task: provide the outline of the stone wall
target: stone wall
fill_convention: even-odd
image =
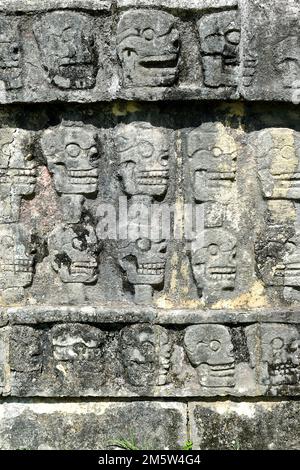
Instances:
[[[61,0],[0,1],[0,449],[107,449],[118,439],[135,439],[143,449],[180,449],[188,439],[193,441],[195,449],[299,449],[300,339],[300,112],[299,2],[272,0]]]

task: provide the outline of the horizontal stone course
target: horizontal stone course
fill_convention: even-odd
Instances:
[[[186,405],[174,402],[167,403],[143,402],[123,403],[110,402],[104,403],[89,402],[85,403],[51,403],[21,402],[0,404],[0,449],[5,450],[17,449],[22,450],[93,450],[118,449],[117,442],[126,439],[135,444],[137,448],[150,450],[161,449],[181,449],[187,440],[186,423]],[[147,427],[143,426],[146,419]]]
[[[261,3],[254,0],[237,2],[233,0],[213,2],[209,1],[192,2],[178,1],[143,2],[127,1],[116,2],[91,0],[87,2],[58,0],[54,2],[0,2],[3,44],[12,44],[11,51],[4,51],[0,66],[0,103],[35,102],[39,103],[56,101],[85,103],[119,99],[152,101],[165,100],[206,100],[213,99],[274,100],[298,103],[299,87],[297,76],[299,51],[297,25],[299,6],[295,0],[289,0],[287,7],[281,7],[283,2],[264,0],[269,17],[260,14]],[[78,51],[71,59],[64,56],[66,49]],[[221,35],[218,41],[213,42],[209,39],[218,35],[219,30]],[[128,25],[132,25],[136,32],[128,34]],[[150,31],[151,37],[142,37],[143,31]],[[69,34],[64,33],[64,26],[68,22]],[[269,34],[268,24],[272,24],[272,34]],[[84,36],[89,39],[86,43],[81,40]]]

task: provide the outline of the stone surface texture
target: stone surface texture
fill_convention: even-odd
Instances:
[[[191,439],[195,449],[299,449],[300,343],[300,65],[299,0],[253,0],[56,0],[0,1],[0,449],[115,449],[117,439],[133,439],[142,449],[181,449]]]

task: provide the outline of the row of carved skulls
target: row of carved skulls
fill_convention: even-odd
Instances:
[[[284,324],[255,324],[244,328],[250,357],[250,366],[256,370],[258,383],[267,386],[300,385],[300,335],[296,326]],[[172,378],[168,375],[172,368],[174,345],[174,339],[168,330],[160,325],[141,324],[123,327],[120,333],[118,347],[128,382],[135,386],[166,385]],[[199,384],[206,388],[234,388],[237,384],[237,367],[236,346],[234,346],[231,328],[217,324],[203,324],[186,327],[184,334],[183,345],[188,360],[195,370]],[[84,374],[91,370],[95,373],[104,370],[102,364],[107,346],[105,332],[94,326],[82,324],[60,324],[51,328],[51,340],[54,360],[58,370],[65,370],[64,375],[77,373]],[[31,345],[24,354],[23,370],[30,371],[41,369],[43,354],[38,332],[30,327],[15,327],[14,336],[19,344]],[[17,350],[16,361],[20,352],[22,348]]]
[[[126,85],[152,87],[173,85],[178,76],[179,57],[181,42],[176,18],[172,15],[161,11],[144,9],[125,12],[121,16],[117,29],[116,50],[123,72],[123,80]],[[99,65],[103,58],[97,44],[97,29],[91,17],[82,13],[58,11],[45,14],[34,23],[33,32],[39,49],[41,61],[50,83],[62,89],[89,89],[95,86]],[[234,10],[206,15],[197,22],[203,59],[203,68],[206,85],[212,87],[236,85],[236,69],[239,64],[240,24],[239,14]],[[22,51],[19,19],[1,18],[0,53],[0,75],[8,90],[22,87]]]
[[[40,141],[41,149],[54,180],[54,185],[59,195],[69,197],[69,204],[79,207],[69,212],[70,221],[63,227],[58,227],[50,237],[54,250],[52,265],[60,274],[63,282],[93,282],[96,278],[98,245],[94,228],[73,223],[72,217],[80,219],[83,197],[97,193],[101,149],[97,131],[93,126],[61,125],[44,131]],[[128,125],[121,124],[116,128],[115,147],[119,162],[119,175],[123,184],[123,189],[128,196],[147,196],[150,200],[163,197],[168,189],[169,173],[169,158],[172,151],[169,131],[163,128],[154,127],[147,123],[136,122]],[[187,152],[189,159],[192,192],[195,202],[209,204],[218,197],[222,200],[227,197],[236,178],[237,145],[221,124],[205,124],[187,134]],[[249,140],[258,161],[258,173],[265,199],[289,199],[297,201],[299,197],[298,184],[299,152],[300,146],[298,133],[286,129],[263,131]],[[0,129],[0,188],[1,192],[0,217],[2,225],[18,221],[21,198],[34,194],[37,174],[37,165],[33,157],[32,134],[24,129]],[[219,289],[233,289],[236,275],[236,239],[233,233],[220,227],[206,228],[203,234],[191,244],[193,274],[200,291],[207,285]],[[164,240],[153,242],[144,238],[124,243],[120,264],[127,273],[130,282],[134,285],[157,286],[163,284],[166,260],[166,244]],[[282,261],[293,270],[291,277],[286,271],[285,283],[296,287],[300,284],[295,272],[298,261],[297,235],[287,244],[292,248]],[[19,251],[26,252],[22,240],[26,238],[22,229],[3,227],[5,246],[10,238],[10,245],[16,247],[15,260],[19,258]],[[5,262],[10,250],[3,250],[3,266],[15,263]],[[152,297],[146,287],[140,296]],[[4,277],[3,285],[14,282]],[[28,256],[28,265],[32,266],[32,258]],[[28,281],[22,281],[23,285],[28,285]],[[71,270],[73,259],[75,264]]]

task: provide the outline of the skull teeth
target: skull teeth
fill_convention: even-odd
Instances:
[[[28,273],[32,273],[33,271],[33,262],[32,260],[20,259],[21,260],[16,260],[15,263],[7,264],[3,264],[1,267],[2,271],[7,272],[13,272],[18,273],[16,272],[22,273],[20,272]]]
[[[138,270],[138,274],[149,275],[163,275],[165,270],[165,263],[150,263],[148,264],[143,264],[139,266]]]
[[[97,169],[93,169],[91,170],[70,170],[67,172],[69,177],[74,178],[81,178],[90,179],[92,183],[98,176],[98,171]]]
[[[139,184],[146,185],[166,185],[169,177],[169,171],[167,170],[155,170],[153,171],[144,171],[138,172],[137,176],[137,180]]]

